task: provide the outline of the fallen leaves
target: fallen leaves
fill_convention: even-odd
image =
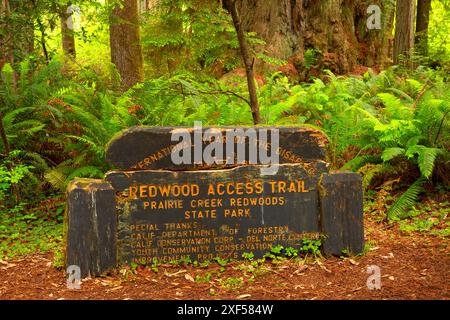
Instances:
[[[293,274],[298,275],[302,275],[304,274],[304,270],[305,272],[308,268],[308,266],[304,265],[301,266],[296,270],[293,272]]]
[[[0,268],[3,270],[4,270],[15,267],[16,265],[17,264],[7,262],[7,261],[0,260],[0,264],[4,265],[5,266]]]
[[[185,279],[192,282],[195,282],[195,280],[190,274],[186,273],[185,275]]]
[[[353,265],[359,265],[359,263],[352,259],[347,260]]]
[[[123,288],[123,286],[118,286],[116,287],[115,287],[109,290],[110,291],[115,291]]]
[[[174,273],[172,273],[164,272],[164,275],[168,277],[174,277],[182,274],[187,272],[187,270],[180,270]]]

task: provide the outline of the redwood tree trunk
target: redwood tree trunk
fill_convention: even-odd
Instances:
[[[383,0],[366,0],[364,1],[359,1],[355,8],[353,15],[355,23],[355,33],[358,41],[357,54],[358,54],[357,58],[358,64],[369,67],[383,69],[392,64],[392,33],[395,11],[395,4],[389,1]],[[367,22],[369,17],[368,8],[372,5],[377,5],[381,10],[381,28],[369,30],[367,26]]]
[[[10,6],[8,0],[1,0],[0,5],[0,15],[1,21],[0,25],[1,29],[5,31],[0,36],[0,71],[3,67],[7,63],[13,64],[13,37],[12,32],[9,27],[10,25],[8,21],[10,17]]]
[[[272,1],[250,0],[236,0],[245,32],[256,32],[258,37],[262,38],[266,43],[265,49],[268,55],[287,60],[294,63],[299,71],[305,68],[304,53],[307,49],[312,49],[319,54],[321,67],[329,69],[336,73],[347,73],[362,65],[368,67],[382,68],[391,63],[391,58],[390,46],[395,6],[384,0],[362,0],[358,1],[350,0],[284,0]],[[368,30],[367,25],[368,14],[367,10],[370,5],[378,5],[381,10],[381,28],[376,30]]]
[[[303,20],[302,13],[303,8],[302,1],[292,0],[262,1],[258,0],[237,0],[236,5],[240,15],[242,26],[246,32],[256,32],[258,37],[264,39],[266,43],[265,49],[270,55],[278,58],[285,59],[302,48],[302,37],[301,33]]]
[[[121,86],[124,91],[139,82],[142,82],[144,78],[143,69],[143,62],[142,49],[140,41],[139,15],[138,10],[138,4],[137,0],[125,0],[123,8],[117,6],[113,11],[111,16],[110,35],[111,60],[116,66],[121,77]]]
[[[407,58],[407,59],[411,57],[412,51],[414,47],[414,28],[415,6],[415,0],[397,0],[396,17],[396,24],[394,44],[394,54],[393,56],[394,64],[400,64],[402,55]]]
[[[419,53],[424,56],[427,56],[428,52],[428,33],[429,19],[431,8],[431,0],[418,0],[417,12],[416,31],[416,35],[415,42]]]
[[[73,28],[72,15],[73,13],[71,9],[71,4],[64,7],[60,17],[61,24],[62,47],[65,54],[71,56],[75,58],[76,57],[75,40]]]

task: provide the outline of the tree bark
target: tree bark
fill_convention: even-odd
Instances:
[[[7,138],[5,129],[3,123],[3,114],[4,113],[0,112],[0,135],[4,148],[6,158],[7,157],[8,157],[10,152],[10,148],[9,143]]]
[[[121,86],[124,91],[136,84],[136,83],[144,81],[143,62],[142,49],[140,39],[139,17],[137,0],[124,0],[122,9],[118,6],[114,9],[111,16],[110,35],[111,60],[116,66],[121,77]]]
[[[0,26],[5,32],[0,35],[0,71],[6,63],[13,64],[13,36],[8,21],[10,17],[10,9],[9,0],[1,0],[0,12],[1,22]]]
[[[235,0],[225,0],[225,4],[227,9],[230,13],[232,18],[234,27],[235,27],[242,57],[245,66],[247,82],[250,100],[250,106],[252,114],[254,124],[256,125],[261,122],[258,102],[255,82],[254,75],[254,60],[251,56],[248,44],[246,40],[245,35],[237,9],[236,2]]]
[[[73,12],[70,3],[69,5],[64,6],[60,15],[61,28],[62,46],[63,50],[65,54],[74,58],[76,57],[75,41],[72,18]]]
[[[394,64],[398,64],[401,62],[401,58],[403,55],[407,59],[411,58],[413,47],[414,49],[414,28],[415,6],[415,0],[397,0],[396,17],[396,25],[394,43],[394,54],[393,56]]]
[[[364,66],[371,67],[379,67],[379,69],[383,69],[392,64],[392,34],[395,12],[395,4],[389,1],[383,0],[365,0],[356,5],[353,14],[355,32],[358,43],[357,50],[357,63]],[[377,5],[381,10],[381,29],[375,29],[369,30],[367,24],[369,17],[368,8],[372,5]]]
[[[253,0],[236,0],[237,9],[240,14],[241,24],[243,28],[246,32],[255,32],[259,38],[262,38],[266,43],[265,49],[271,56],[284,59],[290,56],[300,48],[302,38],[301,34],[303,21],[302,14],[303,8],[302,1],[290,0],[267,1]]]
[[[419,0],[418,3],[417,10],[416,33],[415,43],[417,47],[419,53],[424,56],[428,56],[428,33],[429,19],[431,8],[431,0]]]
[[[241,16],[243,28],[247,32],[253,31],[266,42],[265,50],[268,55],[287,60],[294,63],[299,72],[305,69],[304,52],[309,49],[313,49],[319,56],[321,68],[330,70],[336,73],[341,74],[349,72],[361,65],[368,67],[383,68],[391,63],[390,45],[395,6],[384,0],[362,0],[358,1],[350,0],[284,0],[272,1],[250,0],[237,0],[237,5]],[[377,5],[381,8],[382,20],[381,29],[373,30],[368,30],[367,25],[368,14],[367,10],[370,5]]]

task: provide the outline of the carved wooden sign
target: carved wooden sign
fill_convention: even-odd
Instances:
[[[355,173],[329,173],[325,155],[326,137],[319,131],[305,127],[209,128],[151,127],[136,127],[121,133],[109,143],[106,159],[118,169],[108,172],[104,180],[77,179],[70,184],[68,191],[68,208],[66,216],[66,264],[80,266],[82,275],[98,275],[120,263],[152,264],[156,261],[165,262],[189,258],[193,261],[211,260],[217,257],[224,259],[240,259],[244,253],[251,253],[260,258],[274,246],[300,248],[304,239],[322,239],[323,253],[338,255],[345,249],[351,252],[361,252],[363,245],[362,200],[361,178]]]

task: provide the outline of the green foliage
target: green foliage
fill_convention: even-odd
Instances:
[[[298,256],[298,250],[294,248],[290,247],[289,247],[285,249],[285,255],[290,258],[293,258]]]
[[[362,181],[363,187],[366,191],[369,188],[373,181],[376,176],[378,176],[392,172],[393,172],[393,167],[390,165],[385,163],[377,164],[372,164],[370,163],[360,168],[357,172],[363,175]]]
[[[428,33],[428,46],[429,56],[435,61],[443,61],[444,63],[448,63],[450,59],[450,39],[448,35],[448,31],[450,28],[450,1],[446,0],[434,0],[432,3],[432,11],[430,15],[430,21]]]
[[[7,258],[13,258],[17,256],[39,252],[44,253],[52,251],[57,255],[56,259],[56,264],[60,263],[57,256],[61,256],[62,238],[62,220],[64,208],[64,203],[55,198],[51,206],[32,208],[27,208],[23,206],[15,207],[19,210],[11,210],[0,212],[0,260]]]
[[[245,260],[247,260],[252,261],[254,258],[254,254],[251,252],[245,252],[242,254],[242,258]]]
[[[315,257],[320,256],[321,254],[322,239],[304,239],[303,238],[302,243],[300,250],[303,253],[307,254],[311,254]]]
[[[218,279],[219,285],[224,288],[231,290],[236,290],[241,288],[244,284],[244,278],[242,277],[229,277],[225,279]]]
[[[216,257],[212,259],[214,260],[214,261],[218,263],[221,267],[224,267],[228,264],[229,260],[228,259],[224,259],[219,257]]]
[[[141,21],[143,53],[146,61],[145,72],[151,79],[166,75],[174,75],[187,72],[199,74],[200,77],[207,75],[215,77],[219,77],[241,65],[240,58],[239,45],[230,14],[223,7],[221,2],[201,0],[162,0],[156,2],[149,11],[145,12]],[[263,62],[276,66],[284,65],[286,61],[268,55],[264,48],[265,42],[254,32],[247,32],[246,38],[251,50],[252,55]]]
[[[319,52],[315,49],[312,49],[310,48],[306,50],[304,54],[304,66],[308,69],[310,68],[317,63],[318,59],[317,55],[318,55]]]
[[[206,1],[181,0],[173,1],[162,0],[157,2],[155,6],[144,15],[142,23],[142,41],[145,58],[148,62],[147,73],[157,77],[168,73],[173,74],[178,70],[205,71],[212,70],[216,66],[226,67],[229,71],[239,63],[233,51],[239,46],[229,14],[217,3]],[[180,52],[184,52],[184,56],[181,60]]]
[[[238,42],[230,17],[219,2],[196,0],[157,1],[149,12],[143,14],[141,27],[147,80],[124,92],[117,91],[118,73],[109,61],[109,13],[119,1],[69,1],[43,0],[33,2],[13,1],[15,10],[11,15],[0,14],[0,33],[1,41],[7,34],[14,43],[13,60],[0,51],[0,61],[8,61],[0,71],[0,113],[11,152],[0,143],[0,259],[34,251],[46,252],[61,244],[62,205],[51,213],[31,210],[38,200],[64,191],[68,183],[76,177],[101,178],[110,167],[105,162],[105,146],[117,132],[135,125],[162,126],[192,125],[198,119],[205,125],[253,125],[245,79],[241,76],[222,81],[216,79],[240,65]],[[371,193],[388,180],[393,181],[392,194],[384,199],[389,204],[397,191],[405,190],[387,210],[387,219],[394,220],[414,216],[414,224],[401,224],[401,230],[409,232],[433,229],[438,223],[435,216],[416,219],[413,207],[428,183],[448,192],[450,87],[448,83],[450,4],[448,0],[434,1],[429,30],[429,57],[421,61],[435,69],[420,66],[414,71],[392,67],[377,74],[370,70],[362,76],[336,76],[330,72],[323,78],[311,78],[309,83],[294,84],[280,73],[273,74],[257,91],[264,125],[302,125],[321,129],[329,139],[329,160],[333,169],[349,169],[363,174],[363,187]],[[83,14],[74,17],[77,59],[60,57],[59,13],[69,3],[81,6]],[[321,240],[304,239],[299,249],[275,246],[264,256],[274,261],[296,257],[300,254],[320,255]],[[285,64],[283,60],[267,56],[264,48],[265,42],[251,31],[246,35],[253,54],[259,60],[274,65]],[[307,49],[304,53],[303,68],[313,71],[323,53],[315,49]],[[187,257],[175,263],[205,267],[209,262],[199,263]],[[30,55],[27,46],[35,36],[35,53]],[[253,253],[244,253],[242,257],[257,265]],[[241,280],[231,279],[224,286],[239,287]],[[62,252],[56,251],[55,264],[62,266]],[[222,272],[228,260],[216,258]],[[447,227],[437,231],[441,236],[449,235]],[[157,261],[151,267],[157,272]],[[210,281],[207,274],[201,281]],[[40,53],[45,46],[46,54]]]
[[[282,245],[274,245],[269,252],[265,253],[263,257],[267,259],[269,259],[273,261],[282,260],[284,259],[283,254],[283,249],[284,249]]]
[[[190,74],[186,73],[167,78],[168,77],[164,77],[148,81],[130,90],[130,97],[139,109],[137,116],[139,125],[193,125],[194,121],[198,120],[203,121],[203,125],[252,124],[252,119],[249,107],[241,97],[245,97],[245,86],[241,85],[235,88],[231,88],[222,82],[200,81]]]
[[[436,203],[432,201],[425,204],[422,204],[409,210],[406,215],[402,216],[402,219],[399,223],[399,230],[406,233],[421,232],[439,236],[444,238],[449,236],[450,224],[447,218],[450,211],[448,201],[440,203]]]
[[[305,254],[311,254],[315,256],[320,256],[320,252],[322,243],[320,239],[315,240],[309,239],[302,239],[301,245],[298,249],[291,247],[286,247],[286,248],[281,245],[276,245],[272,247],[270,251],[264,254],[264,259],[269,259],[273,262],[279,261],[288,258],[295,258],[299,256],[299,253]]]
[[[449,86],[440,72],[420,67],[416,71],[399,77],[395,68],[388,69],[377,75],[370,71],[362,77],[337,77],[330,73],[326,84],[322,80],[316,79],[310,84],[291,85],[287,78],[275,74],[259,92],[262,116],[267,124],[277,125],[296,124],[319,126],[329,138],[329,156],[332,166],[358,171],[364,175],[363,182],[366,189],[372,186],[379,177],[393,175],[404,171],[405,166],[410,166],[410,170],[417,168],[421,176],[429,180],[433,179],[445,181],[445,173],[449,158],[449,128],[448,115],[450,111],[449,102]],[[406,209],[405,205],[417,198],[418,193],[410,191],[405,197],[399,199],[402,205],[394,207],[396,214]],[[347,163],[341,161],[350,150],[354,154]]]
[[[207,274],[206,272],[206,274],[202,276],[198,275],[196,275],[195,280],[195,282],[200,283],[208,283],[210,282],[212,278],[212,274],[208,272]]]
[[[21,164],[8,167],[9,161],[4,161],[4,165],[0,165],[0,212],[5,209],[8,204],[15,203],[11,199],[14,192],[14,188],[16,189],[26,176],[30,174],[30,170],[34,167]]]
[[[406,213],[406,212],[417,200],[418,196],[423,190],[422,186],[424,182],[424,178],[420,178],[414,182],[397,200],[388,210],[387,215],[390,220],[397,218],[399,218]]]

